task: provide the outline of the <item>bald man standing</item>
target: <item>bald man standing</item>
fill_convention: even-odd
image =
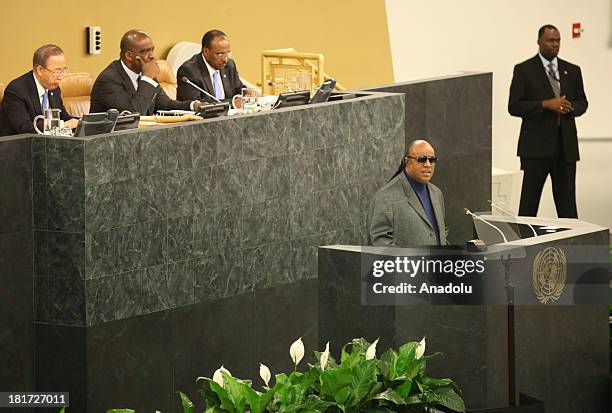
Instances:
[[[441,190],[429,182],[434,174],[437,158],[433,147],[426,140],[416,140],[410,143],[399,170],[391,180],[376,193],[370,205],[368,235],[370,244],[374,246],[405,247],[415,247],[447,244],[447,229],[445,225],[445,215],[444,198]]]
[[[120,44],[120,59],[111,63],[97,78],[92,89],[90,112],[104,112],[111,108],[123,111],[137,112],[143,115],[152,115],[158,110],[189,110],[198,111],[201,105],[200,101],[177,101],[169,98],[155,79],[159,72],[159,67],[155,60],[154,52],[155,46],[149,35],[142,30],[130,30],[123,35]]]

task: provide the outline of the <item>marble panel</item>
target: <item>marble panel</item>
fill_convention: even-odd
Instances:
[[[82,230],[88,219],[85,207],[88,203],[92,205],[98,205],[103,204],[105,194],[101,191],[91,195],[86,199],[83,187],[79,186],[63,185],[58,184],[48,186],[47,201],[48,230],[77,232]],[[104,219],[96,217],[98,222],[102,223]],[[91,217],[95,216],[92,212]]]
[[[193,168],[205,168],[213,166],[217,163],[217,143],[218,135],[211,133],[212,127],[205,129],[194,125],[185,126],[187,127],[192,135],[192,144]]]
[[[87,396],[87,411],[103,412],[110,408],[127,407],[134,409],[138,412],[151,412],[157,410],[165,412],[171,412],[176,389],[173,382],[172,333],[171,313],[166,312],[156,313],[127,319],[88,328],[87,341],[87,371],[82,380],[86,382],[90,391]]]
[[[193,216],[193,250],[192,252],[194,257],[203,256],[209,256],[218,253],[217,228],[217,214],[210,212],[204,212]]]
[[[243,152],[244,138],[243,123],[241,118],[234,118],[221,121],[215,121],[207,124],[206,131],[216,138],[217,146],[217,165],[222,165],[228,167],[239,165],[242,160]]]
[[[138,216],[138,221],[157,220],[166,219],[168,216],[168,194],[167,190],[168,182],[168,175],[155,175],[145,177],[141,180],[138,181],[138,185],[142,187],[139,191],[140,198],[140,212]]]
[[[59,138],[46,138],[46,145],[47,171],[47,182],[51,185],[59,185],[84,186],[84,144],[82,140]]]
[[[215,208],[217,204],[217,197],[215,191],[217,187],[216,184],[216,175],[213,167],[204,167],[193,170],[193,213],[196,214],[203,213],[208,210]]]
[[[296,196],[289,199],[289,217],[290,235],[291,239],[299,238],[315,234],[317,231],[315,227],[314,214],[314,198],[312,194],[308,194],[301,196]]]
[[[119,210],[115,206],[114,187],[113,183],[108,183],[95,186],[87,187],[85,191],[84,207],[81,207],[81,211],[83,211],[85,216],[85,228],[89,231],[99,231],[111,229],[117,224]],[[49,213],[50,227],[51,229],[52,205],[52,199],[50,193],[49,200]]]
[[[142,210],[142,200],[143,180],[139,179],[132,180],[127,180],[113,183],[113,203],[116,209],[116,221],[113,226],[123,226],[135,223],[141,218]]]
[[[275,287],[255,292],[255,319],[256,349],[255,360],[267,365],[274,372],[290,372],[293,368],[293,363],[288,353],[290,345],[297,339],[301,337],[306,350],[306,355],[302,363],[315,361],[313,352],[324,350],[319,346],[318,327],[318,292],[316,280],[309,280]],[[331,343],[331,344],[339,347],[340,343]]]
[[[172,297],[169,293],[168,278],[168,267],[165,263],[161,265],[149,267],[143,270],[142,279],[142,309],[143,313],[150,313],[168,309],[173,307]]]
[[[168,238],[168,256],[169,262],[180,261],[186,260],[191,258],[193,253],[194,235],[194,217],[190,215],[178,218],[170,219],[169,218],[167,226]]]
[[[114,150],[114,144],[117,139],[110,137],[102,137],[96,139],[85,141],[84,146],[84,177],[86,185],[94,185],[107,184],[113,180]]]
[[[310,150],[307,150],[291,156],[290,165],[290,196],[302,196],[311,193],[315,184],[314,179],[316,173],[313,168],[315,162],[314,157],[314,151]]]
[[[34,183],[32,190],[32,208],[33,224],[35,229],[39,229],[44,230],[48,229],[48,214],[47,185],[44,183]]]
[[[179,128],[167,128],[163,130],[163,132],[167,141],[167,172],[169,173],[191,169],[193,168],[193,152],[194,146],[193,142],[194,136],[194,129],[190,127],[181,127]]]
[[[112,278],[114,301],[114,314],[113,319],[117,320],[131,317],[142,314],[142,296],[143,270],[138,270],[114,275]]]
[[[47,244],[48,254],[47,258],[48,268],[48,276],[52,277],[69,278],[81,280],[85,279],[85,238],[83,233],[51,232],[47,232]]]
[[[336,230],[338,225],[338,212],[339,190],[327,190],[313,193],[313,205],[314,209],[313,213],[314,217],[314,227],[317,233],[322,233]]]
[[[266,154],[266,158],[271,156],[274,157],[291,153],[292,132],[291,127],[291,121],[294,116],[295,111],[288,111],[284,112],[271,112],[265,117],[264,130],[268,140],[268,153]]]
[[[289,197],[290,191],[290,163],[294,157],[287,155],[283,156],[278,156],[270,157],[265,160],[265,172],[263,186],[265,194],[265,199],[284,197]]]
[[[158,130],[151,130],[140,133],[140,162],[140,176],[147,176],[163,174],[167,172],[167,161],[168,145],[167,132],[163,132]]]
[[[50,321],[56,324],[61,324],[79,326],[85,326],[85,308],[86,302],[84,281],[75,279],[55,278],[48,278],[48,285],[49,309],[49,317]]]
[[[268,215],[267,202],[262,202],[243,206],[241,212],[242,216],[241,225],[241,248],[247,248],[264,244],[270,239],[270,233],[269,222],[267,218]]]
[[[193,214],[194,200],[194,191],[193,172],[190,170],[167,174],[167,188],[168,218],[174,218]]]
[[[35,136],[31,138],[31,142],[32,174],[33,174],[32,179],[35,184],[46,184],[47,180],[47,168],[46,145],[46,138],[42,136]]]
[[[299,154],[313,149],[314,131],[314,125],[315,119],[313,115],[310,111],[307,110],[303,111],[290,111],[286,112],[289,118],[288,120],[289,130],[287,131],[289,140],[288,153],[292,154],[296,153]]]
[[[194,270],[195,260],[184,261],[172,262],[168,264],[168,301],[174,306],[180,306],[192,304],[194,303],[195,284],[194,279]]]
[[[143,160],[141,142],[142,132],[131,131],[110,138],[112,143],[113,153],[113,180],[116,182],[126,180],[135,179],[143,176],[144,170],[142,166]]]
[[[104,231],[89,233],[85,233],[85,278],[89,279],[113,274],[119,271],[117,248],[119,240],[118,235],[123,232],[119,229]]]
[[[311,168],[313,172],[313,192],[331,189],[336,187],[336,175],[337,171],[336,168],[338,164],[338,150],[335,148],[329,148],[327,149],[314,150],[313,155]]]
[[[244,216],[240,207],[233,207],[221,209],[216,216],[216,234],[217,246],[219,253],[240,248],[241,245],[242,223]]]

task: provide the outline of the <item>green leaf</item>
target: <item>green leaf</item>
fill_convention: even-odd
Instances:
[[[374,396],[374,399],[381,400],[386,400],[391,402],[397,405],[404,405],[405,403],[403,398],[396,392],[392,389],[387,389],[385,391]]]
[[[186,394],[185,394],[180,391],[176,392],[178,393],[181,399],[181,403],[183,408],[183,412],[186,413],[193,413],[194,408],[194,404],[193,403]]]
[[[220,402],[221,408],[231,413],[236,413],[236,408],[233,402],[230,398],[227,391],[217,383],[211,379],[206,379],[209,385],[211,390],[216,394]]]
[[[345,405],[346,401],[350,395],[350,390],[348,387],[344,387],[337,392],[333,395],[335,401],[338,405],[343,406]]]
[[[372,387],[377,383],[376,368],[376,360],[365,360],[351,369],[350,395],[347,406],[356,406],[368,395]]]
[[[453,389],[449,388],[445,388],[443,389],[439,389],[435,391],[438,397],[437,402],[441,405],[445,407],[454,411],[462,413],[466,411],[464,401]]]
[[[399,395],[404,399],[409,395],[412,388],[413,381],[410,379],[405,379],[404,383],[397,387],[396,390]]]
[[[350,385],[352,380],[352,374],[351,369],[339,367],[335,369],[323,371],[320,375],[321,391],[321,395],[330,397],[331,399],[335,399],[335,395],[342,389]]]
[[[423,383],[430,386],[448,386],[454,384],[454,382],[450,379],[444,378],[446,379],[437,379],[428,377],[424,377],[422,380],[422,384]]]

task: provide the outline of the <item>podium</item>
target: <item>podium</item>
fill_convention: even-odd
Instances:
[[[496,216],[480,216],[485,220],[514,230],[518,238],[502,242],[491,238],[488,243],[497,243],[497,250],[522,251],[517,258],[511,258],[510,279],[515,289],[515,322],[516,392],[524,393],[545,403],[547,412],[609,412],[609,341],[607,299],[608,295],[608,228],[572,219],[515,218]],[[504,274],[504,264],[499,260],[490,261],[486,271],[496,275],[483,278],[487,292],[486,301],[475,305],[436,305],[434,301],[411,305],[369,305],[363,302],[363,263],[375,256],[390,256],[389,248],[345,246],[319,247],[319,342],[343,343],[354,337],[362,336],[370,340],[380,337],[380,347],[390,347],[427,337],[428,352],[440,351],[444,356],[434,359],[428,366],[428,373],[436,377],[451,377],[463,389],[466,405],[477,412],[489,408],[503,408],[509,406],[509,360],[507,310],[500,274]],[[551,259],[551,251],[562,252],[565,256],[566,283],[559,293],[559,288],[547,283],[542,270]],[[533,237],[529,224],[540,233]]]

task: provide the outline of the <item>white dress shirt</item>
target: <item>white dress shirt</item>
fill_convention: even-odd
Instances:
[[[40,83],[34,74],[33,72],[33,74],[34,79],[36,86],[40,104],[41,104],[41,107],[44,111],[44,108],[42,108],[43,96],[47,91]],[[50,107],[50,101],[48,100],[49,107]],[[48,99],[50,98],[50,95],[48,95]]]
[[[546,71],[548,72],[549,68],[549,64],[552,63],[552,66],[553,72],[557,81],[560,81],[560,76],[558,66],[558,61],[557,57],[553,58],[551,62],[545,58],[539,53],[538,54],[544,66]]]
[[[214,90],[215,82],[213,76],[214,72],[219,72],[219,78],[221,82],[222,86],[223,85],[223,81],[222,76],[219,70],[217,70],[211,67],[206,60],[203,54],[202,55],[205,64],[207,67],[209,74],[210,79]],[[220,92],[221,94],[220,100],[221,98],[221,100],[225,99],[225,95],[224,90],[222,87]],[[214,91],[213,91],[212,95],[215,95]]]

